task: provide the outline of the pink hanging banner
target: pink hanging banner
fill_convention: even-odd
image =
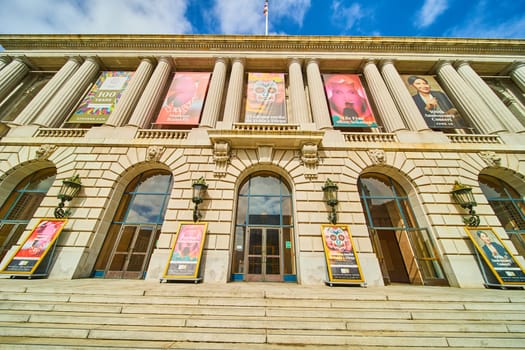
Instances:
[[[364,88],[359,75],[355,74],[324,74],[323,76],[325,89],[329,103],[329,107],[333,125],[337,127],[360,127],[373,128],[377,127],[377,123],[373,114]]]
[[[186,125],[195,126],[199,124],[201,114],[211,74],[208,72],[177,72],[174,76],[173,80],[170,86],[155,124],[162,125]]]

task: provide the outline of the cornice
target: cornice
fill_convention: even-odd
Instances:
[[[263,51],[324,51],[339,52],[343,51],[360,52],[433,53],[454,54],[525,55],[525,40],[517,39],[471,39],[449,38],[393,37],[314,36],[251,36],[229,35],[0,35],[0,43],[7,51],[40,50],[133,50],[151,51],[166,50],[191,51],[244,51],[248,50]]]

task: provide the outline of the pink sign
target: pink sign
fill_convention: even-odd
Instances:
[[[176,72],[156,121],[156,124],[164,125],[168,124],[183,125],[198,125],[208,86],[211,74],[208,72]]]

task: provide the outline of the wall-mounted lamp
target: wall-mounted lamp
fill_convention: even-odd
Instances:
[[[208,187],[203,177],[202,177],[197,180],[193,182],[192,186],[193,190],[192,202],[196,204],[195,205],[193,213],[193,221],[196,222],[202,217],[202,215],[198,209],[198,205],[203,202],[203,198],[204,194]]]
[[[324,193],[326,203],[332,208],[331,212],[328,216],[328,220],[335,225],[337,222],[337,216],[335,207],[337,206],[338,202],[337,194],[338,190],[338,186],[329,179],[327,179],[322,189]]]
[[[451,193],[456,203],[460,205],[463,209],[468,209],[470,217],[464,217],[463,220],[466,225],[473,227],[477,227],[480,223],[480,219],[473,208],[477,205],[472,192],[472,188],[466,185],[460,183],[456,181],[452,190]]]
[[[71,213],[70,209],[64,210],[65,202],[70,201],[77,195],[81,188],[81,182],[78,174],[64,180],[63,181],[61,188],[57,196],[60,200],[60,202],[56,208],[54,212],[55,218],[60,218],[69,217]]]

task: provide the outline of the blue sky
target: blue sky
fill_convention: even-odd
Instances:
[[[525,39],[525,0],[386,0],[364,1],[340,0],[269,0],[269,33],[280,35],[343,35],[366,36],[410,36],[488,38],[516,38]],[[265,24],[263,13],[264,0],[0,0],[0,34],[189,34],[264,34]]]

